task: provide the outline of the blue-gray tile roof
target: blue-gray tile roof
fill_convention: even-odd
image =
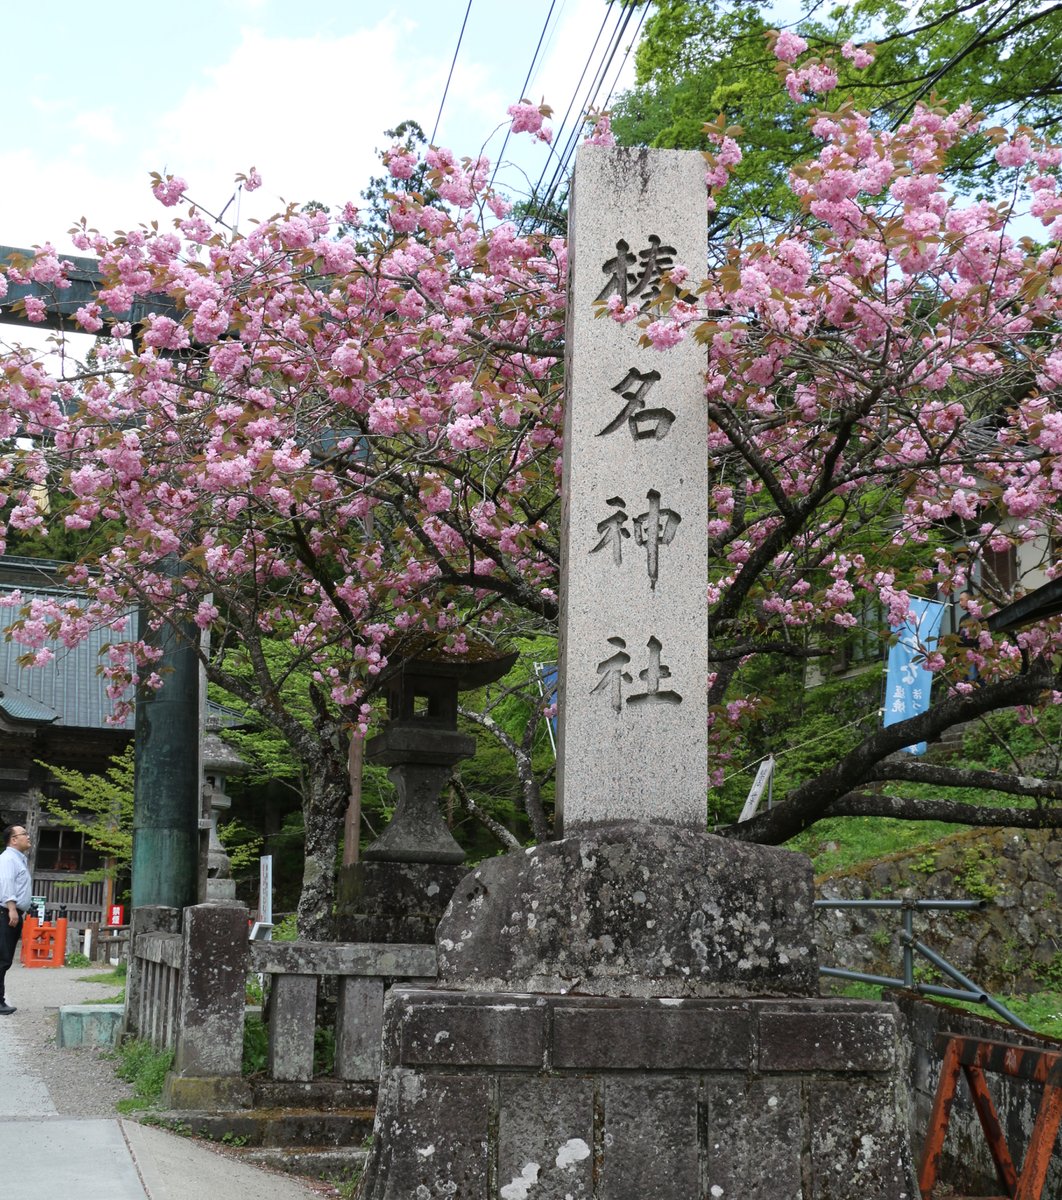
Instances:
[[[106,719],[113,711],[113,704],[106,694],[107,681],[97,673],[103,647],[122,636],[109,629],[94,629],[80,645],[69,649],[57,640],[44,643],[56,656],[46,667],[21,667],[17,661],[28,649],[14,640],[4,640],[1,631],[18,619],[17,609],[0,610],[0,710],[16,720],[49,721],[48,712],[54,714],[49,720],[56,726],[87,728],[110,728],[133,729],[132,715],[116,727]],[[68,602],[72,597],[70,591],[21,587],[25,599],[52,597]],[[135,610],[130,615],[133,631],[136,623]]]

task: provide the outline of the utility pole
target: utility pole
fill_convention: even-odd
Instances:
[[[156,633],[149,630],[149,613],[142,608],[139,615],[140,637],[163,650],[157,668],[164,681],[160,690],[139,684],[135,704],[134,799],[132,867],[132,906],[159,905],[182,908],[198,902],[201,796],[199,740],[200,722],[198,631],[193,624],[177,630],[164,623]],[[180,573],[180,561],[171,556],[160,566],[169,575]]]

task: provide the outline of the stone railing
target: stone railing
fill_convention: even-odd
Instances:
[[[312,1077],[318,985],[320,978],[336,977],[338,991],[335,1026],[335,1076],[344,1081],[374,1081],[379,1079],[385,981],[396,979],[424,984],[434,982],[437,956],[432,945],[300,942],[286,943],[259,942],[250,944],[251,970],[271,977],[268,1073],[272,1078],[285,1081],[309,1081]]]
[[[429,985],[437,975],[434,945],[298,942],[249,942],[246,907],[230,903],[206,903],[180,911],[157,907],[134,910],[124,1032],[174,1051],[174,1062],[164,1101],[172,1108],[206,1108],[250,1104],[250,1090],[242,1078],[246,982],[251,972],[270,976],[268,1077],[286,1083],[306,1083],[312,1079],[319,981],[336,980],[334,1077],[341,1083],[376,1083],[379,1077],[384,992],[392,981]]]

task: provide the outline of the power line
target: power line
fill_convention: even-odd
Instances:
[[[468,2],[448,76],[430,140],[434,145],[443,109],[453,75],[459,51],[461,46],[471,7],[472,0],[468,0]]]
[[[545,38],[546,32],[556,4],[556,0],[551,0],[550,7],[541,31],[521,92],[520,99],[526,98],[529,84]],[[508,127],[500,150],[497,156],[488,189],[492,189],[511,134],[511,122]]]
[[[597,100],[608,73],[634,12],[634,5],[624,1],[622,24],[618,25],[610,46],[607,59],[602,62],[593,91],[584,105],[583,112],[587,114],[592,108],[606,107],[637,34],[631,39],[603,105],[598,105]],[[561,181],[566,174],[571,159],[578,145],[582,126],[581,121],[572,131],[563,157],[551,183],[546,204],[551,203]],[[648,5],[642,8],[642,21],[648,11]]]
[[[581,113],[587,113],[596,106],[597,99],[634,12],[634,4],[622,3],[621,16],[601,64],[597,72],[590,92],[584,102]],[[581,119],[571,130],[563,153],[559,159],[539,211],[545,213],[553,202],[562,181],[566,176],[570,162],[579,143],[582,126]]]
[[[621,74],[629,58],[631,51],[638,41],[644,24],[649,12],[649,3],[642,6],[642,14],[633,35],[628,44],[610,89],[602,107],[607,109],[610,103]]]
[[[615,0],[610,0],[592,47],[573,90],[572,96],[562,120],[555,130],[555,143],[558,143],[576,102],[577,97],[607,24]],[[532,192],[533,199],[539,196],[546,172],[549,168],[549,158]],[[537,205],[535,219],[541,214],[541,206]],[[557,153],[555,147],[550,156]],[[527,218],[521,222],[522,229]]]
[[[635,5],[622,0],[620,14],[615,30],[611,36],[603,58],[594,76],[592,83],[580,112],[585,113],[593,108],[621,44],[635,10]],[[568,136],[564,149],[558,157],[550,183],[543,193],[542,186],[548,167],[543,172],[534,193],[539,198],[536,205],[535,220],[543,215],[552,203],[578,144],[582,121],[578,121],[573,127]],[[633,37],[613,82],[613,88],[633,43]],[[644,8],[642,16],[643,21],[648,8]]]

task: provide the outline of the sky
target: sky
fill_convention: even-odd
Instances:
[[[231,200],[235,174],[256,167],[265,182],[258,193],[241,195],[226,212],[226,220],[269,216],[290,201],[318,200],[337,208],[360,192],[379,167],[374,151],[389,144],[382,131],[411,116],[432,134],[463,21],[467,22],[435,141],[461,155],[485,152],[496,160],[507,128],[506,108],[520,96],[546,16],[547,37],[526,98],[566,110],[608,10],[605,0],[409,0],[400,3],[335,0],[326,5],[278,0],[184,0],[178,5],[113,3],[103,8],[62,0],[0,0],[0,26],[5,44],[0,146],[0,245],[28,246],[50,240],[59,250],[71,250],[67,230],[82,216],[104,233],[173,217],[150,194],[149,172],[177,173],[189,181],[188,196],[215,214]],[[510,195],[522,193],[547,167],[548,148],[524,136],[510,140],[504,157],[518,161],[498,176]],[[637,25],[632,19],[598,102],[603,101]],[[620,86],[633,82],[633,53],[620,76]]]

